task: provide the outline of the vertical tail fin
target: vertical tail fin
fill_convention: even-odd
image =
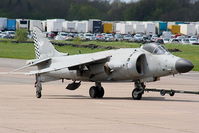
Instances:
[[[33,32],[33,36],[35,51],[35,55],[37,59],[41,59],[50,57],[61,56],[67,55],[68,54],[61,53],[57,51],[49,40],[50,39],[47,39],[40,29],[36,27],[34,27]]]

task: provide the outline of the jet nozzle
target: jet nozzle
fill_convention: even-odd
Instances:
[[[194,68],[194,64],[193,66],[192,62],[189,61],[185,59],[180,58],[182,59],[178,59],[176,62],[175,66],[176,70],[180,73],[185,73],[190,71]]]

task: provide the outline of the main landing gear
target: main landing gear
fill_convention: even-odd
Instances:
[[[135,88],[132,92],[132,98],[135,100],[141,100],[142,96],[144,93],[145,87],[146,87],[143,82],[137,81],[135,83]]]
[[[95,86],[92,86],[89,91],[89,94],[91,98],[103,98],[104,94],[104,88],[101,86],[101,82],[95,82]]]
[[[36,92],[36,96],[37,98],[41,98],[42,94],[41,93],[42,89],[42,85],[39,78],[40,78],[39,74],[36,74],[36,80],[35,84]]]

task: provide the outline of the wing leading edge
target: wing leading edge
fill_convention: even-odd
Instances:
[[[108,60],[111,56],[101,56],[99,57],[95,57],[87,58],[81,61],[75,62],[70,63],[70,62],[66,64],[62,63],[57,63],[47,68],[39,70],[33,71],[29,71],[31,72],[25,74],[29,75],[40,74],[50,72],[61,70],[61,69],[74,67],[82,65],[88,65],[94,63],[96,63],[102,61]]]

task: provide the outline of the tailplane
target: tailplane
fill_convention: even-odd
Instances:
[[[62,56],[69,55],[66,53],[62,53],[57,51],[49,40],[49,39],[46,38],[46,37],[38,27],[34,27],[33,32],[33,36],[35,51],[35,55],[37,59],[42,59],[51,57]]]

